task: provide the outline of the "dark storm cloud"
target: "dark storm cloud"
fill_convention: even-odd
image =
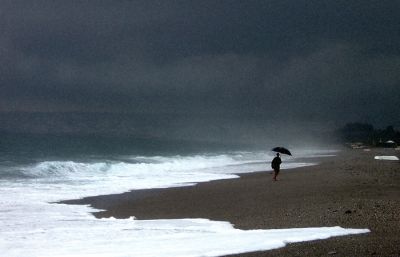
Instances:
[[[257,115],[264,119],[280,117],[289,121],[308,120],[365,120],[390,122],[400,114],[396,106],[400,101],[399,85],[400,63],[400,36],[399,1],[284,1],[22,1],[1,1],[0,69],[1,111],[99,111],[153,113],[196,113],[240,116]]]

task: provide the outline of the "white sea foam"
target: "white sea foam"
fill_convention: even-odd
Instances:
[[[98,220],[89,215],[85,215],[85,207],[81,206],[79,211],[75,208],[73,213],[63,208],[72,208],[67,206],[59,206],[61,212],[57,215],[52,214],[50,219],[36,227],[28,227],[26,231],[20,230],[16,232],[12,227],[2,233],[4,235],[1,245],[4,256],[14,257],[21,256],[39,256],[43,257],[68,256],[111,256],[116,257],[136,256],[173,257],[202,256],[217,256],[238,253],[273,249],[283,247],[288,243],[301,242],[339,236],[364,233],[370,232],[366,229],[345,229],[338,227],[255,230],[243,230],[235,229],[229,222],[213,221],[205,219],[141,220],[127,219],[115,219],[111,218]]]
[[[143,221],[137,220],[95,219],[89,212],[97,211],[86,206],[79,206],[50,203],[56,201],[103,194],[119,193],[134,189],[161,188],[192,185],[199,182],[221,179],[237,178],[237,173],[269,169],[265,153],[240,152],[232,154],[218,155],[156,157],[123,157],[124,161],[79,162],[67,161],[46,161],[31,165],[16,167],[9,174],[14,173],[16,179],[0,179],[0,255],[9,257],[18,256],[214,256],[282,247],[289,242],[297,242],[355,233],[364,233],[368,230],[347,230],[340,228],[317,228],[286,230],[259,230],[245,231],[234,229],[230,223],[200,219],[164,220]],[[285,168],[309,165],[309,163],[297,163],[292,159],[287,159]]]

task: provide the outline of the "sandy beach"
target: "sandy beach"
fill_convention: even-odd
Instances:
[[[319,165],[288,170],[282,170],[277,182],[272,181],[271,171],[242,175],[240,179],[222,180],[199,184],[195,186],[154,190],[140,190],[122,194],[91,197],[85,199],[65,201],[70,204],[89,204],[96,208],[106,210],[94,213],[97,218],[107,217],[126,218],[134,215],[137,219],[201,218],[231,222],[239,229],[262,229],[340,226],[346,228],[368,228],[372,232],[366,234],[340,237],[303,243],[291,244],[284,248],[263,252],[254,252],[234,256],[396,256],[400,256],[400,161],[374,161],[375,155],[400,155],[400,152],[393,149],[373,149],[367,152],[361,149],[344,149],[334,157],[326,157],[315,160]]]

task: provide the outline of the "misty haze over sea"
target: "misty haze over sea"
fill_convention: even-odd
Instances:
[[[236,115],[224,116],[204,114],[199,115],[185,114],[134,114],[112,113],[4,113],[0,114],[1,131],[3,138],[0,142],[4,148],[6,139],[21,137],[44,140],[36,145],[46,144],[45,140],[57,137],[76,138],[76,143],[82,146],[77,139],[92,138],[100,146],[102,139],[109,143],[116,141],[112,144],[121,143],[121,148],[131,143],[124,138],[130,138],[134,140],[144,140],[149,139],[170,142],[176,141],[197,144],[201,147],[206,144],[232,147],[253,148],[265,149],[265,147],[276,144],[286,144],[310,146],[336,142],[333,136],[334,129],[319,122],[298,122],[287,124],[285,120],[275,120],[253,115]],[[108,145],[110,149],[114,147]]]

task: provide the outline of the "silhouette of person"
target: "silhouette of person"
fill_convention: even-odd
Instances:
[[[280,165],[282,162],[280,156],[280,155],[281,154],[277,153],[275,158],[272,160],[271,165],[272,169],[274,170],[274,174],[273,179],[275,181],[277,181],[277,177],[279,173],[280,169]]]

